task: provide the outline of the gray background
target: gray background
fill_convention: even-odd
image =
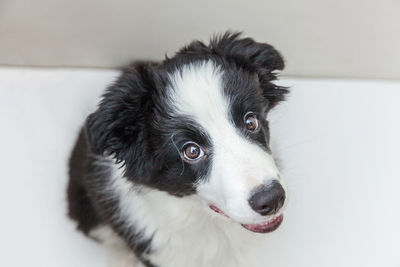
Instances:
[[[57,66],[68,66],[112,68],[121,66],[134,59],[162,59],[165,53],[171,54],[184,44],[195,38],[207,40],[212,33],[221,32],[227,29],[242,30],[246,35],[275,45],[285,56],[288,65],[283,74],[293,76],[370,78],[400,79],[400,1],[394,0],[367,1],[363,0],[324,0],[237,1],[231,0],[180,1],[176,0],[162,1],[116,0],[112,1],[92,0],[73,1],[69,0],[0,0],[0,65]]]

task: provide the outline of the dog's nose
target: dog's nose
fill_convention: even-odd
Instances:
[[[255,189],[253,194],[248,201],[252,209],[258,213],[264,216],[276,213],[283,205],[285,200],[285,192],[282,186],[278,181],[274,180],[268,185],[262,185]]]

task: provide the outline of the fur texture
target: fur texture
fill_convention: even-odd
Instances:
[[[274,71],[283,69],[284,65],[282,57],[271,45],[256,42],[249,38],[241,39],[238,33],[228,33],[212,39],[208,45],[196,40],[182,49],[173,57],[158,63],[136,63],[127,68],[116,82],[107,89],[97,110],[89,116],[80,134],[70,160],[70,181],[68,190],[69,214],[77,223],[79,230],[92,237],[103,242],[110,248],[113,266],[258,266],[258,257],[250,254],[263,235],[251,232],[268,232],[277,228],[282,219],[281,210],[286,194],[280,183],[280,174],[275,164],[269,144],[268,111],[284,98],[288,90],[271,83],[276,78]]]

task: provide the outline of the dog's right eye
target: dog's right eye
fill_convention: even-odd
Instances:
[[[205,156],[205,154],[202,148],[197,144],[193,142],[187,142],[183,147],[181,153],[182,158],[187,162],[192,163],[196,162]]]
[[[257,132],[260,128],[260,124],[258,119],[256,115],[252,112],[248,112],[244,117],[244,123],[247,130],[254,133]]]

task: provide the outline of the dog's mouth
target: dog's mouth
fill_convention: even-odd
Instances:
[[[271,232],[275,230],[279,227],[283,220],[283,214],[278,214],[259,224],[241,224],[244,228],[250,231],[258,233],[267,233]],[[216,206],[212,204],[208,206],[214,211],[228,218],[230,217],[227,215],[217,207]]]

